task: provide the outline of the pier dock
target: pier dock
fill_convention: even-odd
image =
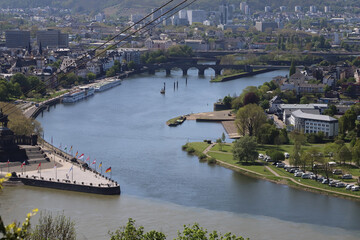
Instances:
[[[26,166],[19,162],[15,163],[11,162],[8,168],[7,163],[0,163],[1,175],[4,175],[9,172],[12,173],[17,173],[10,179],[13,181],[32,186],[74,191],[91,193],[109,195],[120,195],[120,185],[115,181],[106,176],[103,175],[93,169],[87,167],[83,167],[84,162],[77,160],[74,162],[70,160],[74,158],[70,155],[59,150],[46,143],[42,144],[33,148],[36,148],[43,152],[45,157],[27,161]],[[106,172],[104,168],[102,172]]]

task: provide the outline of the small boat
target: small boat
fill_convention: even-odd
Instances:
[[[166,86],[164,81],[164,86],[160,91],[161,94],[165,94],[165,86]]]

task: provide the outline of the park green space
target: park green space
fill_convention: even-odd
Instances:
[[[232,169],[241,168],[239,172],[247,170],[257,172],[260,176],[272,181],[280,181],[285,182],[289,185],[305,189],[308,187],[316,191],[320,192],[323,190],[332,191],[334,195],[345,193],[346,194],[350,194],[356,196],[360,196],[360,192],[354,192],[340,188],[332,187],[310,179],[303,179],[285,171],[283,168],[279,168],[261,161],[257,162],[256,165],[251,165],[240,163],[236,160],[233,159],[232,150],[232,144],[227,143],[225,144],[216,144],[206,153],[211,157],[234,166]],[[347,183],[355,183],[360,174],[360,170],[358,167],[351,165],[337,165],[336,169],[342,169],[344,173],[349,173],[353,175],[353,179],[346,180],[341,179],[340,176],[336,175],[331,176],[331,178]],[[280,145],[276,146],[272,145],[259,145],[258,148],[259,153],[264,153],[268,150],[274,149],[291,153],[294,145],[288,145]],[[195,155],[201,154],[210,144],[203,142],[193,142],[186,145],[195,149]],[[305,151],[313,147],[317,147],[320,151],[324,148],[325,144],[308,144],[303,147]],[[273,173],[265,168],[268,167],[278,174],[281,177],[276,177]],[[299,183],[297,184],[290,180],[291,179]],[[314,189],[314,188],[319,188],[322,190]],[[305,186],[299,185],[299,184],[304,184]],[[328,193],[330,192],[323,191],[324,192]]]

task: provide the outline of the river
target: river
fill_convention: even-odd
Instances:
[[[180,126],[173,128],[166,126],[166,120],[187,113],[212,111],[214,101],[226,95],[240,94],[243,88],[250,85],[257,86],[277,75],[284,75],[289,72],[282,70],[222,83],[209,83],[212,71],[205,71],[205,77],[198,77],[196,69],[189,69],[187,86],[181,71],[175,69],[170,77],[166,77],[164,72],[158,72],[154,75],[141,75],[124,80],[122,85],[72,105],[58,105],[38,118],[44,129],[45,137],[49,142],[52,137],[56,146],[73,146],[74,152],[83,153],[98,162],[103,161],[103,168],[112,167],[112,177],[121,184],[122,195],[118,198],[27,187],[8,187],[0,194],[1,198],[0,212],[6,222],[15,219],[20,219],[33,208],[37,207],[41,210],[62,211],[76,222],[79,239],[105,239],[108,231],[126,223],[127,218],[131,217],[148,230],[155,229],[163,231],[170,237],[175,237],[177,229],[181,229],[183,225],[198,222],[205,228],[235,233],[253,239],[358,239],[360,232],[358,226],[360,219],[360,203],[342,199],[303,191],[257,179],[250,178],[221,167],[200,163],[196,157],[187,155],[180,147],[188,141],[198,141],[220,138],[225,129],[219,123],[198,123],[194,121],[186,121]],[[166,81],[166,95],[160,95],[160,89]],[[173,86],[174,80],[179,82],[179,88],[174,90]]]

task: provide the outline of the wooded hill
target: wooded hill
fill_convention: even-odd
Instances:
[[[149,12],[151,8],[157,7],[166,2],[166,0],[102,0],[100,5],[98,0],[0,0],[0,7],[5,8],[20,8],[43,7],[49,6],[52,7],[61,7],[73,9],[77,12],[96,12],[101,11],[110,7],[118,9],[119,13],[123,9],[141,9],[141,12]],[[360,10],[358,0],[302,0],[301,3],[297,0],[246,0],[248,4],[253,11],[262,10],[268,5],[277,10],[281,6],[286,6],[288,10],[293,11],[295,5],[301,5],[305,10],[309,9],[310,5],[314,5],[323,10],[323,6],[329,6],[334,10],[338,10],[343,11],[345,7],[347,11]],[[199,8],[209,10],[217,10],[219,5],[225,1],[222,0],[198,0],[190,7],[193,9]],[[227,2],[234,4],[237,10],[239,9],[239,3],[245,0],[228,0]],[[175,2],[179,4],[180,0],[177,0]]]

